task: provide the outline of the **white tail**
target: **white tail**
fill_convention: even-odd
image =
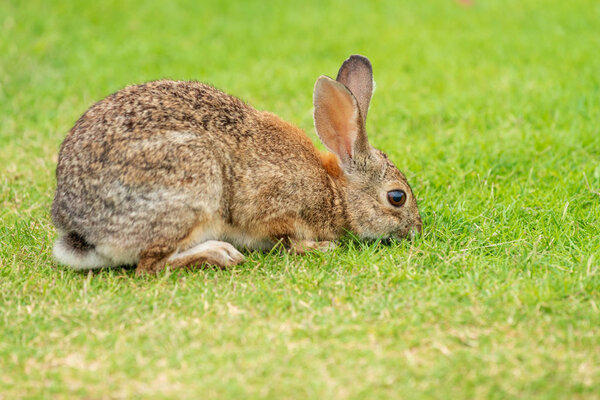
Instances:
[[[53,250],[53,254],[56,260],[60,263],[68,266],[76,270],[85,270],[101,268],[110,264],[110,261],[98,253],[92,248],[84,250],[75,248],[71,246],[65,236],[61,236],[55,242]]]

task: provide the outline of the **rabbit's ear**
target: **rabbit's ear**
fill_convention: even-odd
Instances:
[[[346,86],[326,76],[321,76],[316,82],[313,96],[315,128],[323,144],[338,156],[344,165],[357,155],[368,153],[369,145],[362,121],[357,100]]]
[[[365,124],[371,98],[373,91],[373,73],[371,63],[366,57],[359,55],[352,55],[343,63],[338,72],[336,80],[346,86],[356,98],[360,109],[363,124]]]

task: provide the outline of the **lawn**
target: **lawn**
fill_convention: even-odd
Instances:
[[[451,1],[302,1],[268,5],[264,2],[178,1],[3,1],[0,11],[0,398],[314,398],[319,399],[404,398],[409,399],[600,398],[600,4],[595,1],[475,1],[472,5]],[[97,100],[127,85],[162,78],[204,80],[300,126],[316,141],[312,119],[312,88],[319,74],[335,75],[342,60],[356,52],[372,59],[377,86],[368,119],[369,138],[405,172],[419,200],[425,231],[416,240],[388,245],[345,239],[335,252],[303,255],[249,253],[247,262],[228,270],[205,269],[138,278],[127,268],[80,274],[55,264],[50,253],[56,233],[49,218],[59,144],[78,117]]]

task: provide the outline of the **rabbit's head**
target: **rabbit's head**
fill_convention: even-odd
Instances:
[[[313,96],[315,128],[323,144],[337,156],[341,170],[345,199],[346,214],[350,230],[361,238],[402,238],[414,233],[420,232],[422,224],[415,197],[405,177],[382,151],[374,148],[369,144],[365,127],[366,118],[373,89],[372,67],[368,59],[355,54],[345,61],[340,69],[336,81],[324,75],[317,80]]]

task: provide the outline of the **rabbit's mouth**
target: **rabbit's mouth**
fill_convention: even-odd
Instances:
[[[422,223],[418,222],[420,223],[415,224],[408,229],[408,231],[404,230],[395,233],[391,235],[391,237],[383,239],[382,242],[389,244],[393,243],[394,241],[407,240],[412,241],[422,233]]]
[[[423,225],[419,217],[419,221],[410,228],[409,237],[413,240],[416,236],[421,234],[422,233]]]
[[[386,246],[392,246],[396,245],[400,242],[406,240],[411,241],[418,235],[418,231],[417,233],[413,233],[412,229],[408,235],[400,236],[402,235],[396,235],[389,237],[383,238],[378,240],[380,243]]]
[[[419,225],[411,228],[408,237],[407,235],[407,239],[412,241],[413,240],[419,235],[421,234],[422,230],[422,225]]]

